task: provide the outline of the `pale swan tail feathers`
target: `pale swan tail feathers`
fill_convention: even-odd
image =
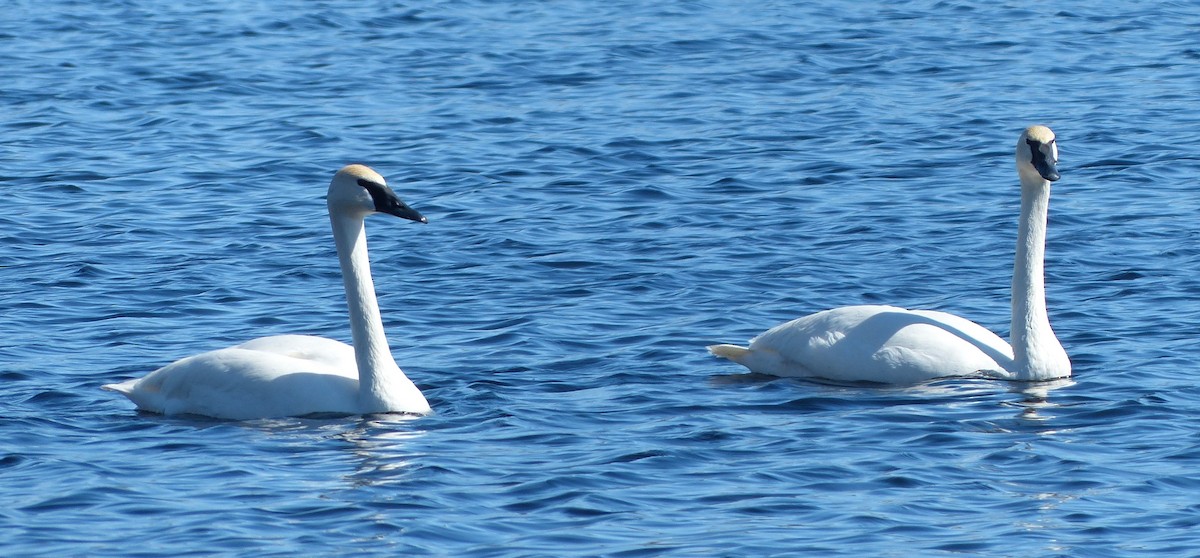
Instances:
[[[159,383],[144,383],[139,387],[140,378],[134,378],[123,382],[102,385],[100,389],[120,393],[134,403],[139,410],[146,410],[163,413],[164,403],[159,394]]]
[[[101,389],[121,393],[127,396],[134,391],[134,387],[137,382],[137,378],[120,383],[106,384],[101,386]]]
[[[759,348],[755,349],[728,344],[708,345],[708,350],[712,355],[730,360],[745,367],[753,372],[767,374],[786,375],[784,360],[780,354],[772,350]]]
[[[716,345],[711,345],[706,348],[712,355],[730,360],[739,363],[749,355],[750,351],[748,348],[730,344],[720,344]]]
[[[102,385],[101,389],[122,394],[136,405],[138,409],[160,413],[164,413],[166,405],[166,399],[162,393],[162,378],[152,376],[148,378],[133,378],[122,382]]]

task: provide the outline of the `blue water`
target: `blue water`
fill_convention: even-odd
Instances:
[[[0,556],[29,556],[1090,556],[1200,556],[1200,192],[1199,9],[1194,2],[1064,1],[1051,3],[887,2],[489,2],[81,2],[11,2],[0,15],[0,428]],[[705,353],[707,343],[740,342],[784,320],[832,306],[879,302],[952,311],[1006,334],[1018,193],[1011,151],[1019,132],[1033,122],[1050,125],[1059,137],[1062,175],[1052,199],[1046,276],[1052,321],[1075,366],[1072,381],[1035,388],[983,380],[947,380],[910,388],[842,386],[750,375]],[[99,385],[141,375],[177,358],[271,333],[310,333],[348,340],[344,301],[322,197],[332,172],[349,161],[372,164],[431,223],[421,226],[381,217],[368,221],[375,279],[394,356],[437,411],[421,419],[390,416],[226,422],[147,415]]]

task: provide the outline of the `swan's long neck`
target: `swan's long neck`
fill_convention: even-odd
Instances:
[[[347,299],[352,336],[360,384],[360,399],[367,408],[382,411],[391,410],[384,402],[403,395],[396,390],[421,392],[401,373],[392,357],[383,326],[370,269],[364,221],[365,216],[330,211],[330,217]]]
[[[1016,257],[1012,282],[1012,309],[1011,338],[1016,366],[1016,380],[1042,380],[1069,375],[1070,367],[1066,354],[1051,328],[1046,306],[1044,274],[1044,261],[1050,182],[1021,174],[1022,189],[1020,217],[1016,249]]]

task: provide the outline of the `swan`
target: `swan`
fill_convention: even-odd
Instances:
[[[912,384],[940,377],[974,375],[1021,381],[1040,381],[1070,377],[1070,360],[1051,328],[1046,308],[1043,266],[1048,205],[1052,183],[1061,177],[1057,171],[1058,152],[1054,133],[1046,126],[1034,125],[1023,131],[1016,145],[1016,163],[1021,186],[1021,203],[1011,297],[1011,346],[989,330],[969,320],[945,312],[907,309],[882,305],[857,305],[824,310],[777,326],[754,338],[748,347],[724,344],[707,347],[710,353],[745,366],[753,372],[779,376],[814,377],[847,382],[864,381],[895,384]]]
[[[309,415],[319,413],[345,414],[396,413],[429,414],[431,410],[423,394],[394,362],[388,346],[371,277],[364,223],[367,216],[379,212],[426,224],[426,218],[400,200],[379,174],[365,165],[351,164],[337,171],[328,188],[327,204],[348,305],[353,346],[326,338],[304,335],[281,335],[258,338],[239,345],[186,357],[156,370],[144,377],[101,387],[124,394],[142,410],[168,415],[187,414],[235,420]]]

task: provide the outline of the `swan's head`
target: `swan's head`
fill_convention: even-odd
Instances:
[[[1058,150],[1054,134],[1047,126],[1035,125],[1027,128],[1021,135],[1017,143],[1016,155],[1018,171],[1021,177],[1030,179],[1040,183],[1042,180],[1052,182],[1058,180],[1060,176],[1056,168],[1058,161]]]
[[[376,212],[388,214],[426,224],[427,219],[417,211],[406,205],[386,183],[383,177],[367,166],[358,164],[351,164],[338,171],[333,178],[328,190],[327,203],[331,212],[338,211],[365,216]]]

